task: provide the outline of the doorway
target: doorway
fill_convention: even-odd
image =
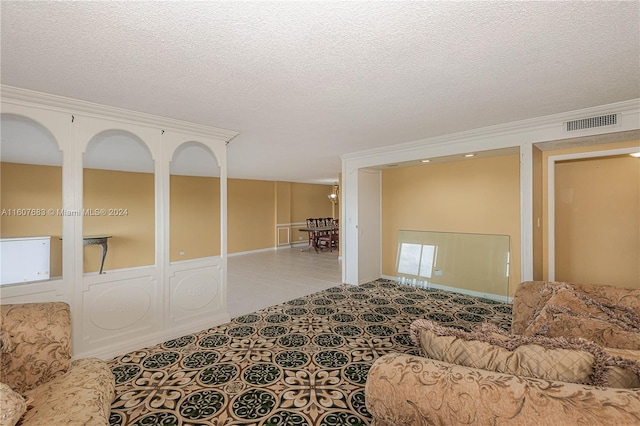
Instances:
[[[585,283],[609,284],[622,287],[640,288],[640,266],[637,261],[640,256],[640,159],[629,156],[638,148],[626,148],[614,150],[555,156],[549,157],[549,235],[549,280]]]

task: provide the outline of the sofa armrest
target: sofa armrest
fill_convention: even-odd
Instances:
[[[10,344],[8,349],[3,349],[0,372],[0,381],[9,385],[17,392],[23,393],[64,373],[69,369],[71,362],[71,336],[70,309],[68,304],[59,302],[0,305],[0,329],[7,334]]]
[[[64,374],[26,393],[24,397],[32,399],[32,404],[22,418],[22,424],[31,426],[73,425],[108,426],[112,403],[115,397],[115,384],[114,377],[107,363],[97,358],[84,358],[72,362],[70,369]]]
[[[412,425],[489,424],[547,425],[574,424],[606,425],[617,424],[640,424],[640,393],[638,389],[628,389],[598,388],[581,385],[522,377],[459,366],[420,357],[400,354],[388,354],[377,360],[369,372],[365,390],[367,410],[373,415],[376,425],[407,426]]]

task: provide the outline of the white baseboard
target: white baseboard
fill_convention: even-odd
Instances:
[[[440,285],[423,281],[416,281],[407,279],[406,284],[424,288],[430,288],[464,294],[472,296],[490,299],[505,303],[513,303],[513,298],[506,296],[480,292],[459,288]],[[380,277],[383,278],[398,282],[401,282],[401,278],[393,276],[383,275]]]
[[[269,247],[271,248],[267,248],[254,250],[239,252],[232,253],[228,253],[228,257],[240,256],[243,255],[259,253],[263,252],[274,251],[278,249],[277,247]]]

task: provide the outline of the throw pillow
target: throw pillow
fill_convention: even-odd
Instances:
[[[560,285],[549,284],[541,289],[540,303],[531,317],[535,317],[537,313],[551,302],[552,305],[564,306],[575,312],[585,313],[595,318],[612,321],[631,328],[640,329],[640,318],[636,312],[632,307],[605,301],[598,300],[576,288],[565,283]]]
[[[566,337],[581,337],[592,341],[602,346],[616,348],[640,350],[640,318],[629,308],[624,306],[604,304],[576,291],[568,286],[557,286],[551,289],[545,288],[542,292],[548,294],[551,290],[552,296],[546,299],[546,304],[535,312],[531,321],[523,333],[527,336]]]
[[[632,386],[637,381],[640,374],[640,363],[636,360],[611,357],[598,345],[584,339],[548,338],[540,336],[531,337],[515,335],[509,335],[491,324],[484,324],[471,332],[440,326],[425,319],[414,321],[411,326],[411,334],[414,341],[420,348],[424,356],[437,360],[469,367],[529,377],[599,386],[623,385]],[[626,374],[632,377],[623,380],[618,377]]]
[[[0,407],[2,408],[0,411],[0,426],[14,426],[20,419],[27,409],[27,405],[23,397],[11,389],[11,387],[4,383],[0,383]]]

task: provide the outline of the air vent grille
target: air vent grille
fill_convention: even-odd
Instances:
[[[566,122],[566,131],[573,131],[605,126],[611,126],[617,124],[617,114],[610,114],[606,115],[581,119]]]

